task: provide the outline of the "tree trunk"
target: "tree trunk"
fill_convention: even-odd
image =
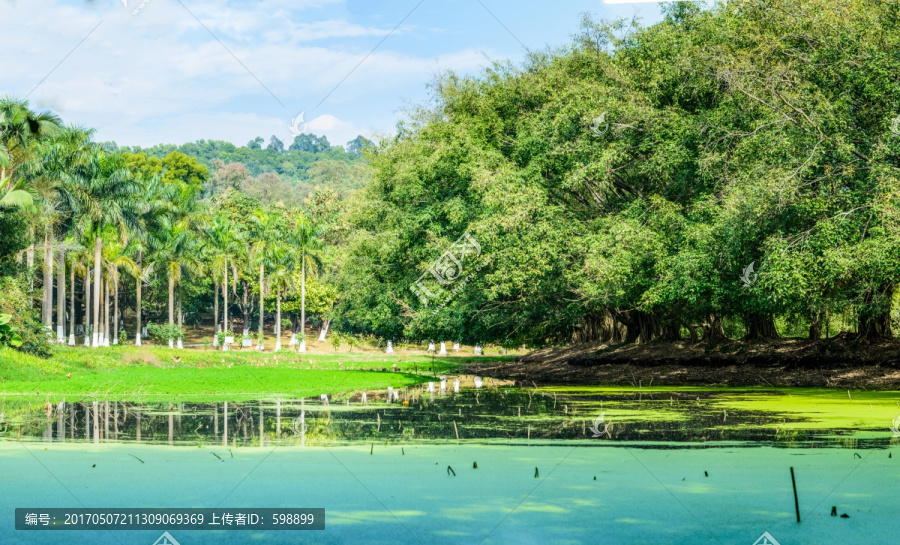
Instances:
[[[698,330],[702,330],[704,326],[697,324],[685,324],[685,326],[689,332],[689,342],[694,343],[699,342],[700,338],[698,334]]]
[[[893,284],[889,283],[881,286],[877,291],[867,291],[864,297],[864,307],[870,307],[859,313],[858,320],[858,338],[863,339],[892,338],[892,332],[890,316],[891,304],[893,296]]]
[[[170,268],[168,276],[168,306],[169,328],[170,333],[168,341],[169,348],[174,348],[174,341],[170,332],[174,330],[174,273]]]
[[[225,266],[224,276],[223,291],[223,331],[229,331],[228,322],[228,294],[227,296],[228,288],[228,263],[226,259]]]
[[[219,284],[217,279],[214,279],[214,323],[213,344],[214,348],[218,346],[218,339],[219,315]]]
[[[299,330],[300,334],[300,339],[298,349],[299,352],[306,352],[305,335],[305,328],[306,324],[305,313],[305,255],[301,262],[301,318]]]
[[[60,249],[58,258],[57,289],[57,339],[58,343],[62,344],[66,342],[65,329],[66,283],[65,274],[65,254],[63,249]]]
[[[104,304],[104,321],[103,344],[105,346],[109,346],[111,337],[110,334],[110,298],[109,275],[103,282]]]
[[[242,279],[241,284],[242,289],[241,300],[241,305],[243,329],[244,331],[241,333],[249,333],[249,319],[250,309],[248,305],[247,293],[249,287],[246,281]]]
[[[276,323],[275,327],[276,331],[276,344],[275,351],[280,350],[281,344],[281,288],[279,285],[277,289],[276,306]]]
[[[728,340],[724,332],[724,328],[723,317],[718,314],[712,314],[708,316],[708,322],[703,326],[704,332],[704,341],[713,342]]]
[[[627,329],[625,336],[624,343],[629,344],[636,342],[645,343],[650,341],[659,334],[659,327],[656,318],[651,314],[641,311],[626,311],[618,313],[616,317],[618,321],[624,325]]]
[[[119,312],[119,305],[118,274],[114,282],[114,324],[113,328],[114,344],[117,345],[119,344],[120,319]]]
[[[766,314],[750,313],[745,317],[746,333],[744,340],[772,340],[780,338],[775,325],[774,315]]]
[[[681,331],[680,324],[676,323],[669,322],[661,326],[661,339],[665,341],[678,341],[682,340],[681,335]]]
[[[42,268],[43,280],[42,284],[43,294],[41,309],[42,312],[41,317],[44,328],[52,329],[52,297],[53,293],[52,282],[52,252],[48,234],[45,229],[44,247],[43,250],[43,264]]]
[[[583,343],[597,341],[608,343],[617,344],[623,342],[626,336],[627,329],[610,309],[605,308],[599,311],[591,311],[581,319],[576,327],[572,338],[574,343]]]
[[[259,321],[258,325],[259,337],[257,346],[261,349],[263,345],[262,343],[262,339],[264,335],[264,285],[265,271],[264,264],[260,263],[259,290]]]
[[[178,309],[177,311],[178,315],[178,329],[179,333],[183,333],[183,321],[182,300],[182,296],[181,289],[179,286],[178,303],[177,301]],[[180,335],[177,341],[177,346],[179,349],[183,348],[183,341]]]
[[[86,265],[86,270],[84,282],[84,346],[88,347],[91,346],[91,335],[90,331],[91,325],[91,316],[90,309],[91,305],[90,290],[90,282],[91,276],[90,267]]]
[[[70,267],[71,282],[70,285],[70,300],[69,333],[69,339],[68,346],[75,346],[75,265],[73,262]]]
[[[811,340],[818,340],[821,338],[822,328],[822,324],[820,314],[817,313],[812,319],[810,323],[808,339]]]
[[[320,331],[320,334],[318,340],[320,342],[324,342],[326,339],[327,332],[329,328],[330,324],[330,319],[323,319],[323,325]]]
[[[93,317],[98,326],[93,332],[92,339],[92,345],[95,349],[98,345],[99,331],[98,332],[100,322],[99,318],[100,314],[101,292],[101,275],[102,277],[101,261],[102,239],[96,236],[94,248],[94,272]]]
[[[34,274],[33,273],[34,265],[34,261],[35,245],[32,243],[26,250],[26,266],[28,271],[31,284],[29,288],[33,291]]]
[[[143,274],[142,261],[142,252],[138,251],[137,255],[136,286],[136,327],[135,346],[141,346],[142,320],[142,278]]]

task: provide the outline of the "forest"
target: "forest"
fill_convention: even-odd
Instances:
[[[316,135],[300,135],[286,148],[282,140],[257,138],[243,147],[215,140],[140,148],[93,142],[93,134],[9,96],[0,105],[2,313],[8,317],[4,339],[39,350],[44,327],[56,338],[87,330],[88,345],[132,341],[148,320],[160,326],[158,337],[177,343],[185,323],[203,321],[260,333],[267,319],[278,337],[285,317],[292,332],[313,326],[347,335],[419,342],[437,340],[533,347],[580,342],[770,340],[778,337],[884,339],[898,329],[900,94],[900,6],[887,0],[731,2],[704,9],[692,2],[668,5],[662,22],[649,26],[630,20],[603,21],[586,16],[568,46],[532,52],[522,65],[499,61],[477,75],[441,74],[432,84],[432,101],[408,112],[393,135],[372,143],[361,137],[341,148]]]

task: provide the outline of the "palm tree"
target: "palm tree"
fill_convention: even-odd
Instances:
[[[272,269],[269,276],[270,283],[274,288],[276,292],[276,315],[275,328],[276,340],[275,351],[281,350],[281,295],[291,287],[291,279],[294,266],[296,262],[292,253],[288,248],[279,246],[272,249],[271,255]]]
[[[52,327],[52,298],[53,294],[52,273],[54,254],[59,251],[57,289],[57,336],[59,342],[64,342],[65,334],[65,252],[72,248],[57,245],[56,240],[64,240],[72,227],[73,216],[77,211],[72,209],[71,189],[63,173],[70,172],[90,158],[90,140],[92,131],[70,126],[34,142],[20,161],[18,169],[20,176],[19,182],[27,184],[28,192],[40,198],[29,211],[30,222],[35,230],[42,231],[44,235],[44,292],[43,319],[45,326]]]
[[[30,142],[44,137],[53,135],[61,125],[60,119],[55,115],[47,112],[37,113],[31,110],[27,101],[19,100],[6,96],[0,99],[0,181],[0,190],[6,189],[15,189],[15,187],[6,187],[13,181],[17,159],[27,148]]]
[[[206,231],[206,239],[207,248],[212,257],[211,267],[215,281],[222,277],[223,313],[223,331],[229,331],[228,322],[228,271],[231,267],[236,274],[236,268],[234,264],[234,259],[242,250],[241,245],[233,225],[225,217],[216,217]]]
[[[136,317],[135,346],[141,346],[142,328],[142,287],[152,275],[156,264],[147,257],[152,255],[151,248],[155,243],[154,238],[158,233],[165,232],[173,214],[174,188],[164,182],[158,174],[140,178],[141,192],[143,196],[140,217],[141,228],[137,235],[129,240],[129,253],[133,258],[135,265],[133,275],[136,282]]]
[[[94,272],[93,315],[96,326],[100,325],[99,319],[101,287],[101,276],[102,234],[108,227],[113,229],[125,243],[130,232],[137,231],[140,225],[140,213],[138,206],[140,186],[131,175],[121,155],[110,154],[95,146],[89,161],[77,166],[71,173],[64,173],[72,194],[71,199],[77,218],[76,227],[78,231],[92,234],[94,241]],[[99,336],[99,327],[95,327],[92,336],[92,346],[98,346]]]
[[[178,222],[166,230],[158,234],[158,245],[155,253],[157,262],[164,266],[167,272],[168,280],[168,310],[170,331],[174,331],[175,323],[175,286],[180,283],[183,270],[200,271],[201,261],[196,257],[199,253],[198,241],[194,235],[195,231],[189,227],[186,222]],[[174,340],[169,337],[169,347],[174,348]],[[181,321],[180,304],[179,306],[179,322]]]
[[[123,269],[133,275],[137,275],[137,265],[127,254],[127,248],[123,246],[119,240],[114,239],[105,243],[102,258],[103,264],[108,281],[114,285],[105,292],[112,291],[114,300],[114,308],[112,320],[112,344],[119,345],[119,323],[120,319],[119,306],[119,293],[120,271]],[[110,340],[108,332],[104,344]],[[106,313],[109,318],[109,309],[107,308]]]
[[[27,209],[33,205],[33,198],[31,193],[24,189],[21,181],[15,185],[10,185],[10,178],[3,176],[0,180],[0,208],[12,208]],[[5,187],[7,191],[3,191]]]
[[[305,287],[307,271],[314,275],[321,271],[322,266],[321,253],[324,248],[322,241],[322,233],[323,229],[302,215],[298,215],[295,219],[294,227],[290,242],[299,259],[299,266],[301,274],[301,324],[300,328],[301,338],[298,350],[304,353],[306,348],[305,341],[306,322],[305,315]]]
[[[259,338],[257,346],[259,350],[263,350],[264,320],[265,280],[266,267],[272,267],[275,238],[280,224],[281,217],[275,214],[257,210],[253,227],[254,244],[250,256],[250,261],[259,266]]]

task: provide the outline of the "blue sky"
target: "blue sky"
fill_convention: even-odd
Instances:
[[[290,121],[303,111],[307,131],[326,135],[333,144],[343,144],[357,135],[390,134],[405,109],[428,100],[427,84],[439,73],[450,69],[463,74],[477,74],[493,59],[523,60],[526,50],[567,44],[584,11],[603,18],[638,17],[648,25],[661,19],[658,3],[606,3],[602,0],[523,1],[507,0],[259,0],[249,1],[151,0],[0,0],[0,47],[11,54],[0,56],[0,93],[26,98],[38,109],[51,109],[66,121],[97,129],[97,140],[115,140],[121,145],[178,144],[199,139],[227,140],[242,145],[256,136],[291,139]]]

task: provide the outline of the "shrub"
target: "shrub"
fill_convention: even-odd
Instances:
[[[217,335],[218,344],[221,346],[223,345],[226,337],[234,337],[235,335],[233,331],[220,331]]]
[[[23,340],[19,334],[13,332],[12,328],[9,324],[13,316],[5,314],[0,316],[0,346],[4,346],[8,345],[17,348],[22,346]]]
[[[18,350],[41,357],[47,357],[51,355],[49,344],[48,332],[37,317],[37,312],[32,309],[30,300],[21,282],[11,277],[0,277],[0,315],[8,316],[3,327],[6,333],[0,332],[0,345],[9,345]]]
[[[183,334],[180,328],[175,324],[166,324],[158,325],[151,322],[147,326],[148,333],[153,341],[158,344],[167,343],[169,339],[176,340],[183,339]]]

